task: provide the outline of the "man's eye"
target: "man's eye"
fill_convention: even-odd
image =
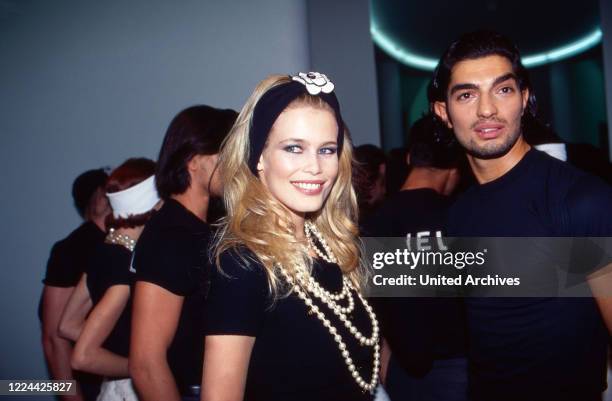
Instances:
[[[321,148],[319,151],[320,154],[327,154],[331,155],[332,154],[336,154],[337,150],[337,148],[335,147],[323,147],[325,148]]]
[[[466,100],[467,100],[471,97],[471,93],[467,92],[463,93],[462,93],[457,96],[457,100],[461,101]]]
[[[302,149],[301,146],[297,145],[289,145],[282,148],[286,151],[292,153],[301,153]]]
[[[505,94],[510,94],[514,92],[514,88],[510,87],[503,87],[500,89],[500,93]]]

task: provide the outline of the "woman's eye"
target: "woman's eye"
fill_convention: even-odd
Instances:
[[[291,153],[301,153],[302,149],[299,145],[289,145],[284,147],[284,150]]]
[[[337,148],[335,147],[323,147],[325,148],[321,148],[319,151],[320,154],[330,154],[328,155],[334,154],[337,152]]]

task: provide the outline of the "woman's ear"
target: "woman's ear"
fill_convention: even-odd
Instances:
[[[263,171],[263,155],[260,155],[260,157],[256,167],[256,169],[258,172]]]

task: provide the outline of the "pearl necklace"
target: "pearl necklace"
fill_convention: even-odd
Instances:
[[[131,252],[133,252],[136,242],[135,240],[126,235],[117,233],[115,229],[111,228],[105,239],[106,242],[109,243],[123,246]]]
[[[350,373],[360,387],[365,391],[373,393],[378,383],[378,377],[380,365],[379,327],[374,311],[360,293],[354,289],[349,279],[343,274],[343,288],[340,294],[333,294],[325,289],[301,266],[296,266],[296,273],[297,283],[282,266],[278,265],[281,272],[298,297],[303,300],[310,312],[316,316],[327,329],[336,342],[347,367]],[[352,359],[345,343],[338,331],[315,303],[309,293],[326,305],[338,318],[352,335],[357,339],[361,346],[373,347],[373,362],[371,379],[368,383],[362,378]],[[352,323],[347,315],[354,310],[353,290],[357,295],[369,316],[372,326],[372,334],[369,338],[363,335]],[[335,257],[321,235],[312,223],[306,221],[305,230],[310,245],[320,257],[331,263],[337,263]],[[314,244],[310,236],[310,231],[315,235],[327,254],[323,254]],[[348,306],[344,307],[340,306],[338,301],[348,298]]]
[[[352,289],[349,279],[343,275],[343,288],[341,294],[334,294],[328,291],[319,284],[311,275],[307,274],[303,268],[297,266],[296,271],[297,280],[302,283],[307,282],[307,290],[312,293],[335,310],[339,309],[342,313],[347,314],[353,311],[355,303],[350,290]],[[343,300],[344,298],[348,298],[348,305],[344,307],[340,305],[337,301]]]
[[[335,256],[332,252],[326,241],[313,223],[309,221],[305,221],[304,228],[305,234],[307,238],[308,242],[310,248],[314,250],[316,254],[325,260],[330,263],[337,263],[337,260]],[[311,234],[315,236],[323,248],[325,252],[321,251],[315,244],[312,238]]]
[[[294,281],[285,269],[279,266],[282,273],[285,277],[286,281],[291,285],[299,298],[303,300],[312,313],[321,321],[324,327],[326,327],[338,346],[349,372],[355,380],[358,385],[365,391],[372,393],[378,383],[378,377],[380,365],[380,348],[378,340],[378,328],[376,318],[368,304],[360,297],[367,311],[373,326],[373,341],[366,344],[360,340],[361,346],[366,345],[373,346],[374,350],[374,360],[372,368],[372,375],[370,381],[366,382],[359,373],[351,357],[346,345],[338,331],[327,318],[317,305],[313,303],[312,298],[298,285]],[[348,321],[351,327],[350,332],[357,337],[357,330],[346,317],[343,320],[346,326]],[[330,309],[334,310],[330,305],[323,301]]]

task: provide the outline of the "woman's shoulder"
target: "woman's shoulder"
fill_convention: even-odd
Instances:
[[[243,279],[248,278],[261,280],[266,278],[265,268],[255,253],[245,246],[236,246],[223,250],[215,262],[215,267],[216,275],[224,277],[226,279]]]

